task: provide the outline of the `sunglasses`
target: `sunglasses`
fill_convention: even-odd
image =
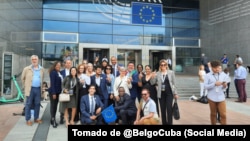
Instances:
[[[161,66],[168,66],[165,64],[161,64]]]

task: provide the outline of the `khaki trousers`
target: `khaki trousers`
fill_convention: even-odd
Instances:
[[[221,120],[220,118],[220,121],[221,125],[225,125],[227,124],[226,121],[226,104],[225,100],[221,102],[217,102],[211,101],[209,98],[208,101],[210,109],[210,120],[212,125],[216,125],[217,119],[217,112],[219,112]]]

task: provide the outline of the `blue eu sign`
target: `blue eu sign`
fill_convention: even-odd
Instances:
[[[143,3],[140,2],[133,2],[132,5],[132,24],[148,24],[161,25],[162,23],[162,4]]]

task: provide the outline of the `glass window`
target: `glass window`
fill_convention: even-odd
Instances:
[[[114,13],[113,16],[112,21],[113,19],[113,24],[131,24],[131,15],[129,14],[124,14]]]
[[[182,19],[179,19],[173,18],[173,26],[175,27],[179,27],[194,28],[199,28],[200,27],[199,24],[200,21],[198,20]]]
[[[137,26],[121,25],[113,25],[113,34],[126,35],[136,35],[143,36],[143,26]]]
[[[113,39],[113,44],[123,44],[138,45],[143,45],[143,36],[115,36],[114,34]]]
[[[82,33],[92,33],[107,34],[112,34],[112,25],[110,24],[102,24],[86,23],[80,23],[79,32]]]
[[[104,3],[100,4],[102,3],[95,3],[94,1],[90,0],[86,0],[84,1],[80,1],[79,7],[80,9],[80,11],[90,11],[95,12],[97,11],[103,13],[101,12],[108,13],[112,13],[112,5],[106,1],[102,1],[106,3]]]
[[[78,10],[78,0],[69,0],[71,1],[67,0],[43,0],[43,8],[59,9],[72,10]]]
[[[57,20],[72,21],[78,21],[78,12],[74,11],[58,10],[44,9],[43,14],[43,18],[46,19]]]
[[[150,26],[152,27],[146,26],[144,28],[144,36],[151,36],[153,34],[160,34],[164,36],[169,37],[171,36],[171,29],[170,28],[158,27]]]
[[[200,33],[199,29],[195,28],[173,28],[173,37],[197,37],[197,39],[200,35]]]
[[[43,30],[46,31],[54,31],[69,32],[78,32],[78,23],[76,22],[68,22],[58,21],[54,21],[44,20],[43,23]]]
[[[78,55],[78,48],[77,44],[70,44],[64,43],[66,44],[54,43],[44,43],[43,46],[43,58],[46,60],[62,60],[62,61],[67,58],[68,59],[72,59],[70,60],[75,61],[77,60],[76,58]]]
[[[145,36],[144,39],[144,45],[149,45],[162,46],[166,46],[164,45],[170,46],[171,44],[171,38],[166,38],[160,34],[156,35],[158,34],[154,34],[151,36]]]
[[[67,42],[78,43],[78,38],[77,34],[63,33],[48,33],[44,32],[44,40],[45,42],[49,41],[58,42]]]
[[[197,39],[192,40],[190,39],[185,39],[187,40],[183,39],[175,39],[175,46],[199,46],[199,40]]]
[[[106,13],[102,13],[86,12],[80,12],[80,18],[79,20],[84,22],[88,22],[103,23],[112,23],[112,14]],[[96,18],[93,18],[94,17]]]
[[[173,15],[173,17],[186,18],[194,19],[198,19],[200,18],[199,9],[172,9]]]
[[[95,43],[108,44],[112,44],[112,35],[108,35],[94,34],[80,34],[79,37],[79,42],[84,43]]]

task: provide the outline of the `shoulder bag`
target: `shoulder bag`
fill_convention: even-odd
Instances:
[[[173,107],[172,112],[173,110],[173,116],[175,120],[179,120],[180,118],[180,114],[178,105],[176,97],[175,99],[172,109]]]

